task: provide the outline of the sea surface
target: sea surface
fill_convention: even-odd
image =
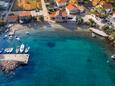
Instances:
[[[23,66],[16,69],[13,73],[9,74],[5,74],[2,72],[0,72],[0,86],[115,86],[115,65],[110,62],[108,63],[107,61],[110,56],[108,53],[108,49],[109,50],[105,44],[105,41],[94,38],[93,38],[87,36],[71,34],[56,33],[50,32],[52,33],[45,32],[44,33],[40,33],[32,34],[28,36],[19,36],[21,37],[21,41],[19,42],[14,39],[12,40],[5,39],[0,38],[0,48],[4,47],[14,47],[14,48],[22,43],[31,47],[30,52],[30,57],[28,65]]]

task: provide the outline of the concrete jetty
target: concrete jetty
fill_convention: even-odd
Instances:
[[[29,55],[30,54],[0,54],[0,61],[15,61],[20,62],[24,64],[27,64],[28,63]]]
[[[108,35],[104,32],[100,30],[94,28],[90,28],[91,31],[99,35],[104,37],[108,37]]]

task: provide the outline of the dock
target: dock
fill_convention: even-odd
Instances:
[[[103,37],[108,37],[108,35],[103,31],[97,29],[91,28],[89,29],[96,34],[97,34]]]
[[[29,55],[30,54],[0,54],[0,61],[15,61],[20,62],[24,64],[27,64],[28,63]]]

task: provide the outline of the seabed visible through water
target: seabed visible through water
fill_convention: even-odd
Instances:
[[[22,42],[29,45],[31,47],[30,54],[29,64],[27,66],[21,67],[20,67],[16,70],[14,75],[4,75],[1,71],[0,76],[0,86],[115,86],[115,67],[111,62],[107,63],[108,58],[110,58],[109,56],[108,49],[104,41],[97,39],[92,38],[90,37],[77,34],[78,35],[73,34],[61,33],[53,33],[47,32],[45,33],[37,33],[33,35],[21,37]],[[10,41],[8,41],[0,39],[0,48],[4,46],[5,47],[11,46],[14,47],[19,43],[14,40]]]

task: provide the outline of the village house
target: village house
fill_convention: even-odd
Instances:
[[[18,15],[19,17],[19,23],[27,23],[31,21],[31,13],[28,11],[23,11],[18,13],[20,14]]]
[[[9,15],[7,18],[7,23],[16,23],[18,21],[18,17],[15,15]]]
[[[56,3],[58,7],[61,7],[66,6],[68,0],[56,0]]]
[[[113,12],[111,17],[110,20],[110,21],[114,27],[115,29],[115,12]]]
[[[78,7],[77,6],[77,5],[72,4],[68,4],[66,7],[66,11],[68,16],[73,16],[79,13],[80,11]]]
[[[106,13],[111,13],[113,9],[112,5],[107,3],[103,4],[102,6],[106,11]]]
[[[51,14],[50,15],[51,19],[55,21],[56,22],[67,22],[67,13],[64,11],[59,10],[55,12],[54,12]]]

